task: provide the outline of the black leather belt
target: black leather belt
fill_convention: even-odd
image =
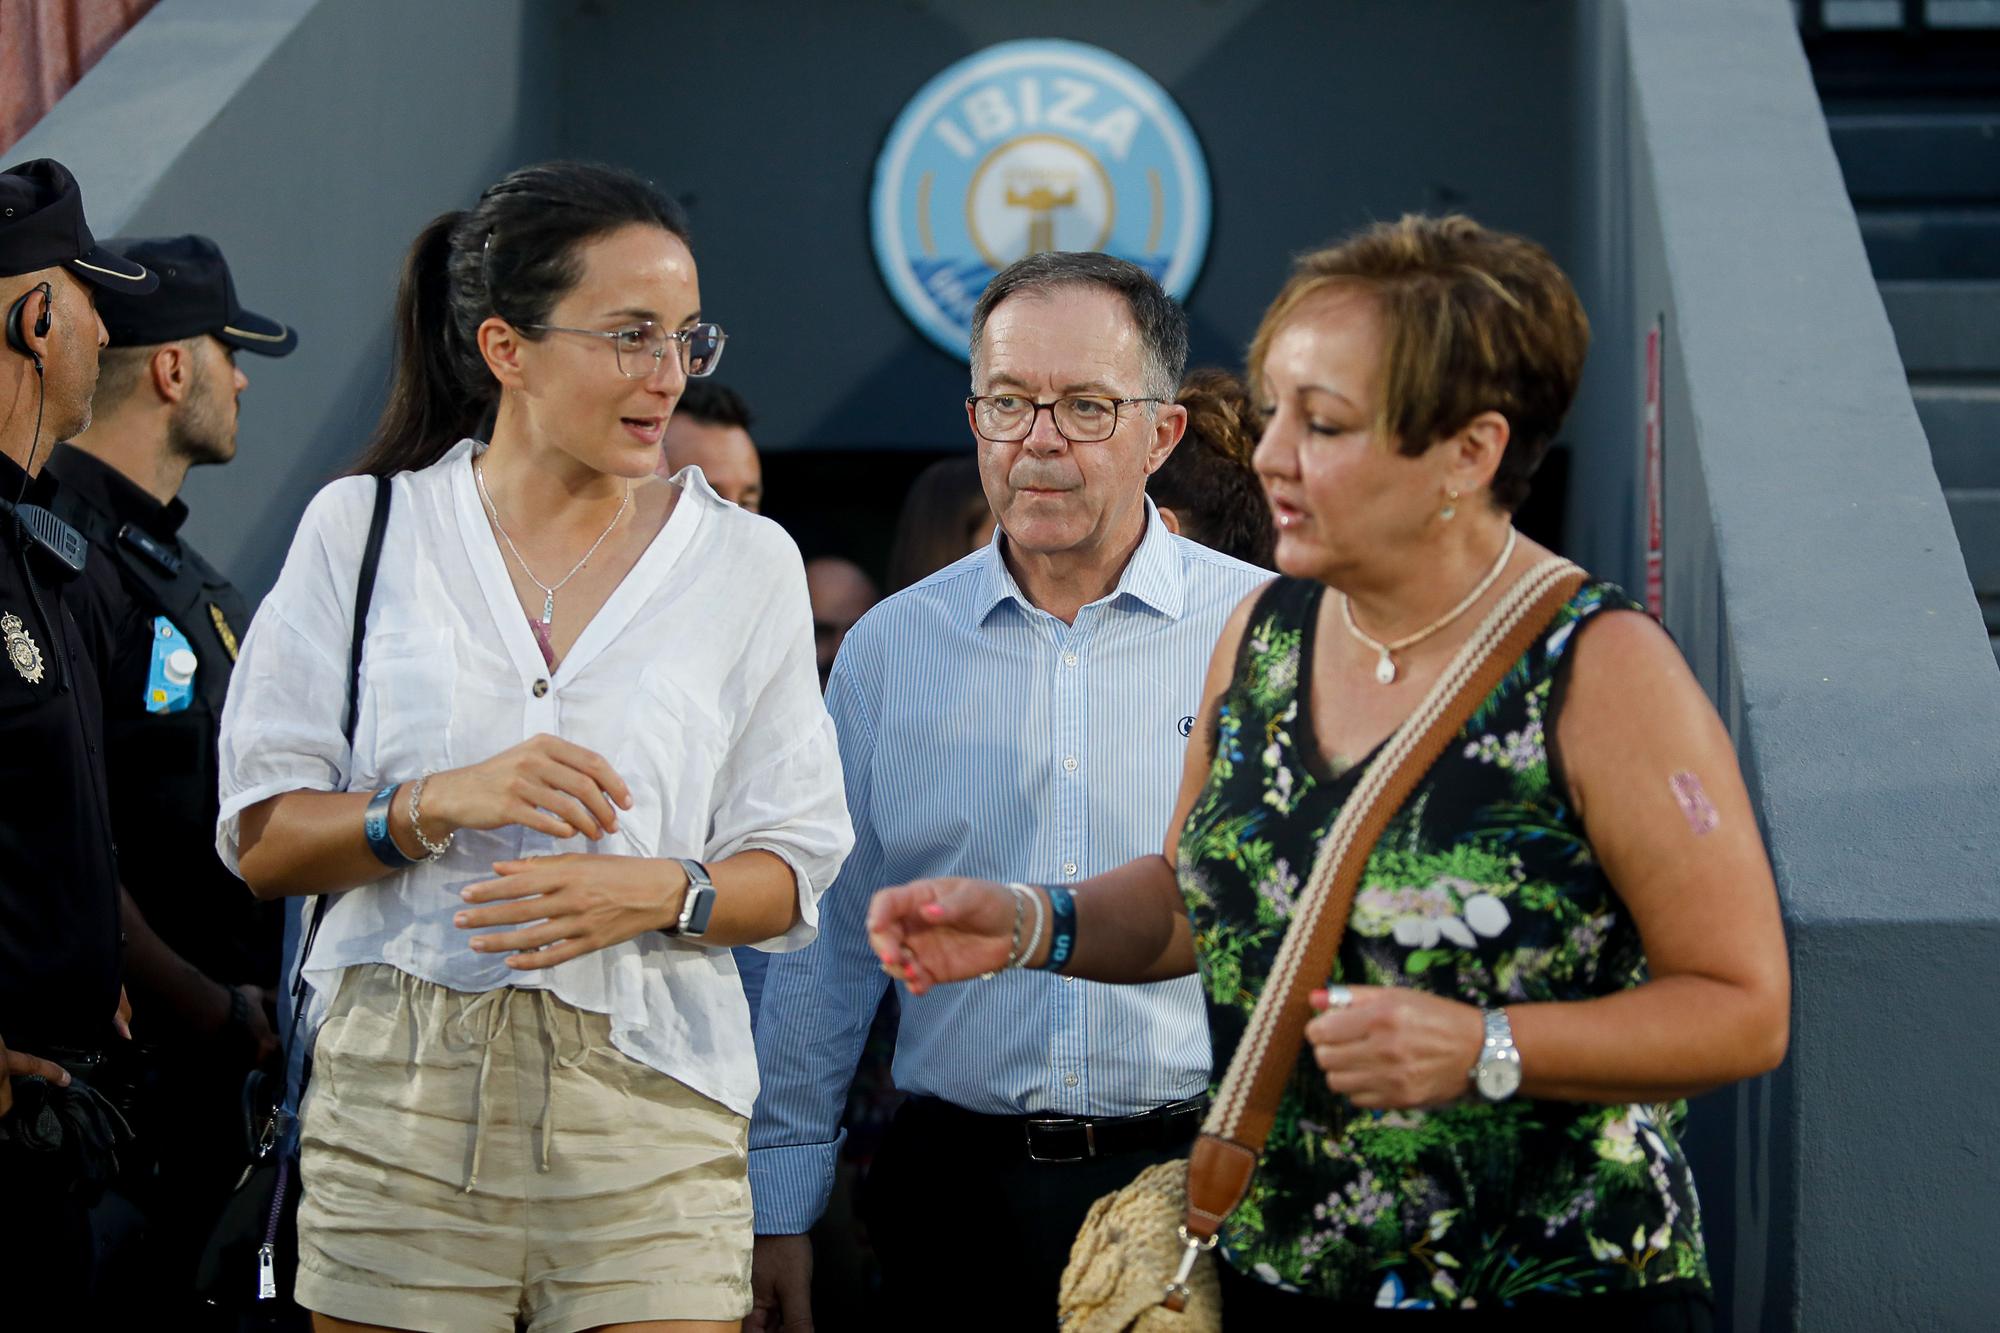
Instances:
[[[1177,1146],[1192,1141],[1205,1116],[1208,1103],[1205,1094],[1130,1117],[1067,1117],[1041,1114],[1026,1116],[997,1116],[973,1112],[937,1098],[913,1095],[908,1101],[911,1113],[950,1122],[954,1133],[978,1140],[987,1150],[1024,1154],[1029,1160],[1042,1163],[1066,1163]]]

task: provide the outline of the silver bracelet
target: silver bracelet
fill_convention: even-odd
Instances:
[[[432,772],[428,770],[412,784],[410,811],[410,821],[413,834],[427,855],[426,860],[434,862],[441,858],[449,849],[454,835],[448,833],[442,843],[433,843],[422,830],[420,820],[420,803],[426,783]]]
[[[1008,961],[1002,965],[1002,970],[1016,966],[1014,959],[1019,950],[1021,936],[1020,932],[1024,913],[1022,904],[1017,894],[1015,901],[1015,910]],[[981,981],[990,981],[997,975],[997,971],[986,971],[979,976]],[[1015,886],[1007,885],[1010,889]]]
[[[1039,945],[1047,922],[1047,910],[1039,893],[1029,885],[1018,883],[1010,883],[1005,886],[1017,895],[1017,913],[1020,900],[1024,898],[1034,904],[1036,919],[1034,929],[1024,949],[1018,949],[1011,953],[1005,967],[1011,970],[1023,967]],[[1018,929],[1015,940],[1018,945]]]

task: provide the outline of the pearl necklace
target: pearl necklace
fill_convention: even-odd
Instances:
[[[534,574],[508,534],[490,497],[479,462],[475,459],[472,464],[480,494],[496,530],[530,581],[546,595],[540,621],[542,627],[548,627],[552,621],[556,593],[580,571],[608,537],[629,505],[631,487],[628,481],[619,509],[604,531],[566,575],[553,585],[544,585]]]
[[[1340,594],[1340,608],[1345,626],[1351,637],[1379,654],[1374,676],[1381,685],[1390,685],[1397,679],[1397,668],[1391,655],[1418,643],[1447,627],[1472,607],[1496,581],[1516,548],[1518,532],[1510,527],[1508,538],[1498,558],[1483,578],[1459,604],[1443,616],[1417,632],[1386,644],[1371,637],[1359,628],[1352,616],[1350,602],[1345,594]]]

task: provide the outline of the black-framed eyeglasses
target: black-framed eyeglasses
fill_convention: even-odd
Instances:
[[[982,438],[995,442],[1015,442],[1028,438],[1041,411],[1047,409],[1058,433],[1071,443],[1091,443],[1106,440],[1116,431],[1123,406],[1142,403],[1160,403],[1168,400],[1155,397],[1112,398],[1090,395],[1068,395],[1046,403],[1017,394],[969,395],[966,400],[975,430]]]
[[[626,378],[645,379],[656,374],[670,346],[677,346],[677,360],[688,378],[702,378],[712,374],[722,354],[728,336],[720,326],[711,322],[698,323],[679,330],[669,330],[648,320],[627,327],[610,331],[540,324],[519,326],[530,331],[572,333],[611,341],[620,371]]]

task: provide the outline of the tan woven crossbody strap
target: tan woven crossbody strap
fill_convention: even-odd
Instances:
[[[1244,1196],[1293,1070],[1311,1012],[1307,997],[1331,975],[1361,875],[1387,825],[1447,745],[1582,584],[1584,572],[1567,560],[1553,557],[1534,566],[1516,582],[1454,656],[1428,694],[1371,761],[1327,834],[1242,1040],[1225,1076],[1190,1161],[1187,1226],[1197,1237],[1211,1237]]]

